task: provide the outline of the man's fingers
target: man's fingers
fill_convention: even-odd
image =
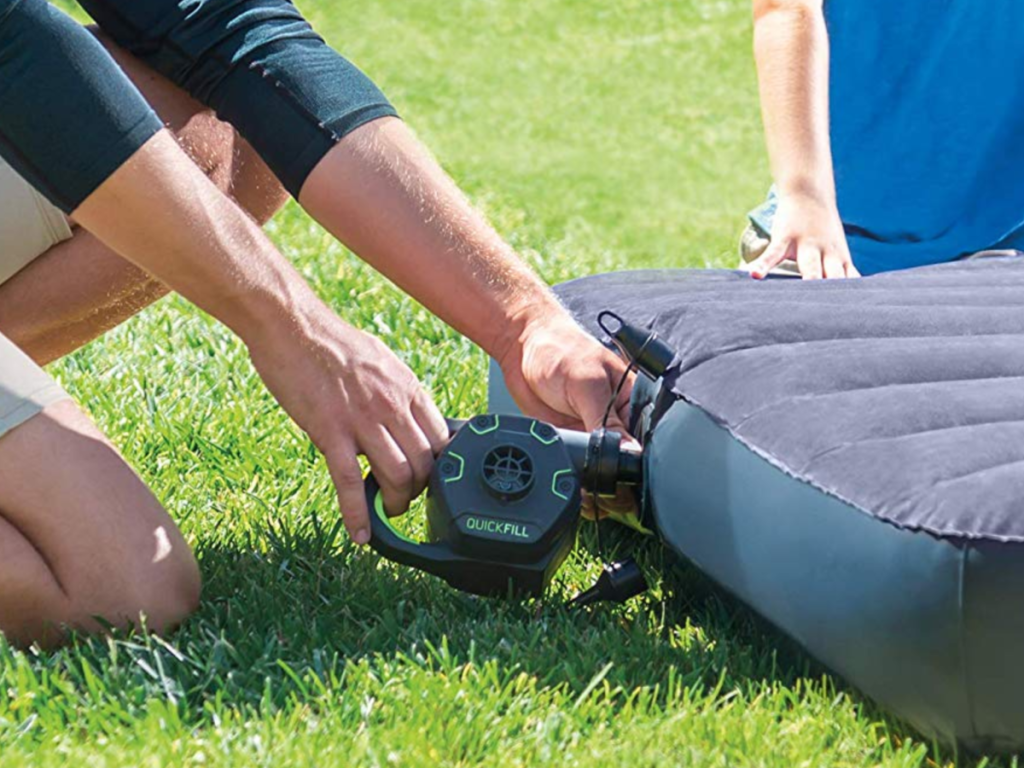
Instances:
[[[853,260],[848,258],[845,264],[846,277],[861,277],[861,275],[852,261]]]
[[[417,421],[410,419],[404,424],[391,426],[388,431],[400,450],[404,455],[412,471],[412,480],[410,494],[410,501],[418,496],[424,489],[428,483],[434,460],[434,453],[430,443]]]
[[[813,245],[801,243],[798,247],[797,252],[797,262],[802,278],[808,280],[821,279],[822,275],[822,253],[819,247]]]
[[[365,545],[370,541],[369,522],[362,471],[354,444],[346,444],[324,455],[337,493],[343,523],[350,537],[356,544]]]
[[[642,447],[636,438],[634,438],[628,430],[628,426],[630,422],[630,403],[628,400],[617,410],[618,422],[621,426],[622,446],[637,451],[641,451]]]
[[[629,436],[625,419],[622,418],[618,409],[613,407],[608,417],[606,424],[608,430],[617,432],[624,438],[628,438]],[[596,426],[592,428],[597,428],[601,426],[600,419]]]
[[[630,373],[628,378],[618,395],[613,409],[620,423],[624,426],[628,425],[629,421],[631,397],[637,374],[635,373]]]
[[[383,426],[378,426],[369,431],[367,435],[361,439],[361,447],[369,462],[372,471],[380,486],[385,509],[390,516],[396,516],[405,512],[412,500],[415,476],[411,463],[394,438]]]
[[[419,426],[428,443],[433,456],[438,455],[448,443],[450,438],[447,423],[437,407],[424,390],[420,396],[414,399],[412,405],[412,415]]]
[[[570,406],[582,421],[586,431],[591,431],[600,427],[613,394],[613,385],[607,372],[599,368],[595,373],[574,379],[567,383],[566,397]],[[621,423],[613,405],[608,425],[617,424],[621,429]]]
[[[786,259],[788,254],[791,249],[791,242],[784,239],[773,240],[764,253],[749,265],[750,275],[756,279],[762,279],[768,275],[772,269]]]
[[[602,519],[610,514],[621,518],[630,515],[638,515],[638,509],[634,492],[628,486],[620,485],[617,489],[615,495],[608,497],[595,497],[595,503],[597,510],[597,519]]]

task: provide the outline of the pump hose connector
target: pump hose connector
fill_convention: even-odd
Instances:
[[[567,430],[558,430],[580,479],[583,489],[600,496],[614,496],[618,484],[641,485],[643,478],[643,459],[640,453],[624,450],[620,447],[622,438],[619,432],[599,428],[590,433]]]

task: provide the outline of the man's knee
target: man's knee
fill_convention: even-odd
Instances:
[[[165,633],[174,629],[198,609],[201,593],[201,575],[193,554],[186,546],[174,553],[165,573],[156,579],[143,578],[125,613],[126,620],[135,624],[139,620],[144,620],[146,628],[157,633]]]
[[[96,582],[69,586],[67,594],[71,616],[68,624],[88,630],[99,630],[108,624],[118,627],[144,627],[148,630],[160,634],[173,630],[197,609],[200,600],[201,578],[198,566],[191,551],[177,533],[158,528],[154,533],[154,562],[121,565],[120,571]]]
[[[200,603],[201,578],[194,559],[189,552],[162,569],[161,578],[155,579],[148,573],[110,574],[112,583],[92,584],[87,582],[59,585],[51,574],[43,576],[31,559],[25,562],[25,578],[20,585],[3,579],[9,590],[0,603],[0,629],[9,641],[21,646],[37,644],[47,647],[61,645],[69,631],[90,633],[106,631],[110,626],[119,629],[144,627],[151,632],[162,634],[173,630],[194,612]]]

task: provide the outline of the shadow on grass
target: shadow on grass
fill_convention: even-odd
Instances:
[[[738,689],[753,696],[767,687],[823,684],[847,694],[870,722],[883,722],[888,737],[896,742],[918,736],[810,658],[798,645],[722,590],[696,569],[672,558],[659,543],[620,530],[604,535],[614,553],[634,552],[655,588],[624,607],[606,605],[575,612],[562,606],[572,590],[557,591],[544,601],[513,602],[481,598],[456,592],[436,578],[385,562],[372,553],[333,545],[334,537],[312,530],[300,534],[276,532],[267,551],[231,546],[209,546],[201,553],[208,584],[205,606],[177,643],[184,651],[215,636],[232,647],[232,675],[211,675],[188,694],[196,702],[219,693],[243,698],[260,689],[259,680],[268,676],[284,683],[280,696],[289,688],[277,660],[285,661],[296,674],[326,675],[330,667],[348,662],[389,663],[397,660],[455,666],[493,661],[510,673],[526,672],[545,686],[563,686],[578,696],[602,671],[608,683],[629,692],[639,688],[656,689],[663,702],[684,686],[708,691],[720,685],[723,695]],[[591,529],[584,534],[576,556],[593,559],[594,537]],[[954,760],[952,751],[935,746],[932,757],[938,762]],[[579,562],[563,569],[581,578]]]
[[[298,531],[274,526],[253,534],[257,541],[206,542],[199,552],[206,587],[202,608],[169,642],[141,634],[114,643],[85,638],[68,650],[38,656],[31,665],[60,668],[81,691],[90,689],[86,663],[102,671],[112,700],[125,717],[144,711],[152,699],[174,700],[185,723],[202,724],[210,703],[255,711],[318,706],[313,676],[331,688],[343,686],[349,664],[395,669],[410,664],[448,673],[492,663],[506,680],[524,673],[537,679],[539,686],[565,689],[572,699],[588,690],[597,676],[626,694],[645,688],[656,702],[668,705],[681,690],[714,691],[724,699],[737,690],[752,698],[770,688],[816,686],[849,694],[864,719],[885,723],[884,734],[896,744],[915,734],[841,683],[834,681],[794,643],[716,587],[695,569],[669,560],[659,543],[619,532],[609,537],[612,550],[633,550],[655,587],[626,606],[602,606],[575,612],[564,607],[565,583],[548,600],[522,603],[480,598],[456,592],[435,578],[391,564],[340,542],[338,526],[325,531],[313,521]],[[562,571],[567,580],[587,580],[582,563],[572,560]],[[587,531],[577,554],[587,560],[593,545],[592,531]],[[936,747],[931,756],[938,764],[953,761],[953,752]]]

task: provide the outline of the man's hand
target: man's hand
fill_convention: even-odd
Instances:
[[[858,277],[859,273],[852,261],[844,230],[835,204],[807,195],[781,196],[772,228],[771,244],[763,254],[748,266],[753,278],[762,279],[775,267],[785,259],[796,261],[803,279]]]
[[[381,487],[385,509],[391,515],[401,514],[426,486],[435,456],[447,442],[449,435],[445,420],[412,372],[381,341],[342,322],[324,305],[295,324],[286,334],[259,340],[249,346],[254,365],[271,392],[324,455],[336,488],[346,530],[357,544],[366,544],[370,538],[369,516],[358,455],[365,455]]]
[[[517,338],[498,361],[511,395],[525,413],[560,427],[588,431],[599,428],[608,404],[620,379],[626,370],[626,362],[603,346],[587,333],[564,311],[557,311],[525,322]],[[632,375],[618,395],[609,415],[607,425],[609,429],[627,435],[628,407],[632,384]]]
[[[601,427],[605,411],[626,368],[626,362],[595,340],[560,309],[525,323],[516,340],[499,361],[508,388],[516,402],[524,412],[560,427],[589,431]],[[634,378],[631,374],[616,398],[607,420],[607,428],[622,434],[624,448],[640,451],[640,447],[627,431],[629,402]],[[592,519],[607,514],[622,516],[636,513],[632,494],[624,489],[616,497],[595,499],[589,495],[584,496],[583,515]]]

